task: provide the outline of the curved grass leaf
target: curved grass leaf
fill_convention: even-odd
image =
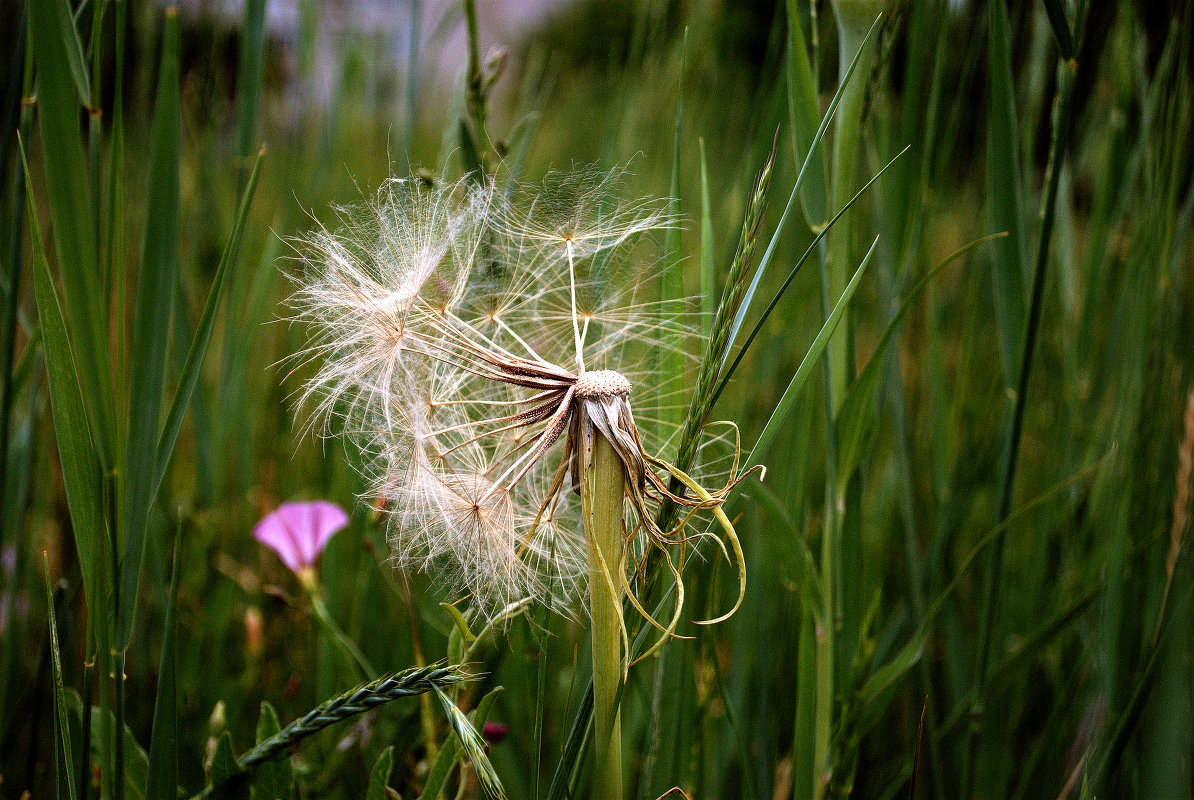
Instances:
[[[453,737],[445,741],[430,769],[424,782],[424,789],[418,800],[433,800],[442,796],[445,785],[453,767],[464,755],[461,751],[460,741]],[[493,704],[502,687],[496,687],[481,699],[477,706],[467,717],[474,728],[483,727],[487,720]]]
[[[96,593],[99,563],[101,527],[100,492],[102,473],[92,441],[79,380],[79,373],[67,332],[64,317],[46,257],[33,195],[31,191],[26,195],[32,251],[35,293],[41,327],[53,421],[69,511],[89,609],[99,614]],[[29,173],[22,143],[21,152],[27,182]]]
[[[816,363],[823,353],[860,281],[861,277],[875,252],[878,241],[877,236],[809,349],[777,404],[745,463],[749,467],[755,465],[774,442],[781,428],[794,408],[800,393],[808,381]]]
[[[816,235],[798,259],[783,282],[762,313],[743,343],[729,368],[724,371],[714,392],[711,403],[716,401],[733,375],[747,350],[754,340],[803,265],[834,225],[861,197],[910,147],[906,146],[889,161],[842,207]],[[730,350],[727,347],[726,358]],[[769,259],[765,254],[764,259]]]

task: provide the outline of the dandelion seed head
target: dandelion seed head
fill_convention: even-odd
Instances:
[[[403,568],[427,571],[447,592],[465,596],[489,618],[528,596],[569,613],[585,587],[587,564],[580,504],[575,488],[597,434],[612,441],[632,480],[627,499],[629,554],[638,559],[647,549],[642,536],[665,537],[650,522],[668,490],[644,452],[660,455],[670,446],[674,428],[646,416],[640,429],[629,398],[659,417],[681,401],[655,374],[662,352],[680,352],[691,333],[684,304],[654,299],[658,264],[649,245],[652,235],[675,224],[660,201],[620,202],[616,197],[622,174],[550,175],[543,184],[504,193],[467,183],[391,180],[363,207],[338,209],[339,229],[318,228],[294,243],[301,269],[295,273],[294,316],[311,330],[308,346],[294,356],[294,368],[313,365],[296,396],[322,434],[340,431],[360,450],[370,498],[386,511],[393,561]]]

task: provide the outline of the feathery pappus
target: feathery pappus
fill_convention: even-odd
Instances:
[[[624,587],[652,546],[663,550],[675,579],[681,578],[668,546],[684,544],[692,514],[719,510],[737,480],[737,455],[725,456],[719,488],[708,491],[665,460],[669,427],[636,416],[635,409],[665,416],[684,382],[681,375],[668,387],[656,378],[661,353],[680,352],[690,335],[686,302],[652,300],[657,283],[648,251],[652,235],[677,224],[659,202],[618,203],[613,197],[618,175],[584,173],[552,176],[532,189],[507,191],[490,184],[392,179],[363,207],[339,210],[339,229],[319,228],[295,242],[300,266],[291,306],[312,331],[308,347],[293,358],[316,365],[299,398],[315,423],[343,430],[364,453],[371,493],[388,513],[393,556],[404,567],[425,570],[451,590],[467,594],[488,617],[527,596],[567,611],[583,588],[588,569],[578,490],[597,435],[609,439],[625,470],[627,564],[620,565]],[[658,508],[665,500],[687,510],[679,523],[664,531],[655,523]],[[742,574],[740,549],[730,527],[728,533]]]

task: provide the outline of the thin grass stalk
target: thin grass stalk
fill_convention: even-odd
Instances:
[[[589,583],[593,660],[594,707],[594,736],[599,796],[614,798],[623,798],[620,716],[617,697],[623,676],[622,645],[621,581],[614,576],[621,563],[624,545],[623,527],[624,468],[615,450],[603,435],[594,435],[591,467],[587,472],[583,494],[584,513],[589,555]]]
[[[823,798],[829,776],[825,771],[829,765],[834,713],[835,681],[835,630],[839,608],[836,601],[837,551],[840,538],[840,515],[836,506],[836,439],[833,386],[835,381],[835,365],[832,350],[827,345],[823,358],[825,381],[824,399],[826,419],[825,512],[819,567],[823,598],[822,625],[816,629],[814,709],[813,735],[812,798]],[[831,312],[829,265],[825,246],[818,249],[821,274],[823,316],[827,321]]]
[[[1010,516],[1029,384],[1040,321],[1060,177],[1072,122],[1072,90],[1076,65],[1071,61],[1059,66],[1061,95],[1053,128],[1044,199],[1041,214],[1041,227],[1032,287],[1031,301],[1024,339],[1013,412],[1009,424],[997,523],[1000,527]],[[982,712],[982,692],[987,680],[992,634],[1002,584],[1006,530],[1002,530],[993,542],[983,592],[972,696],[972,713],[977,714]],[[974,765],[978,750],[978,727],[970,729],[963,764],[962,796],[972,796],[975,776]]]

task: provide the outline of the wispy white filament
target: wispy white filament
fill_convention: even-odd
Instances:
[[[299,396],[326,432],[332,421],[365,453],[369,492],[387,512],[393,556],[403,566],[427,570],[451,590],[469,595],[487,615],[529,596],[566,607],[582,589],[587,568],[578,497],[559,488],[562,409],[572,398],[563,388],[588,369],[617,369],[634,383],[637,404],[646,409],[677,401],[651,372],[662,350],[677,349],[687,332],[678,306],[642,300],[643,286],[653,278],[635,245],[644,235],[673,224],[656,201],[620,204],[611,201],[614,178],[600,174],[548,178],[544,185],[501,200],[492,188],[460,183],[429,186],[416,181],[392,180],[364,208],[342,209],[337,230],[317,229],[295,243],[300,263],[292,305],[311,331],[311,341],[295,360],[315,365]]]

